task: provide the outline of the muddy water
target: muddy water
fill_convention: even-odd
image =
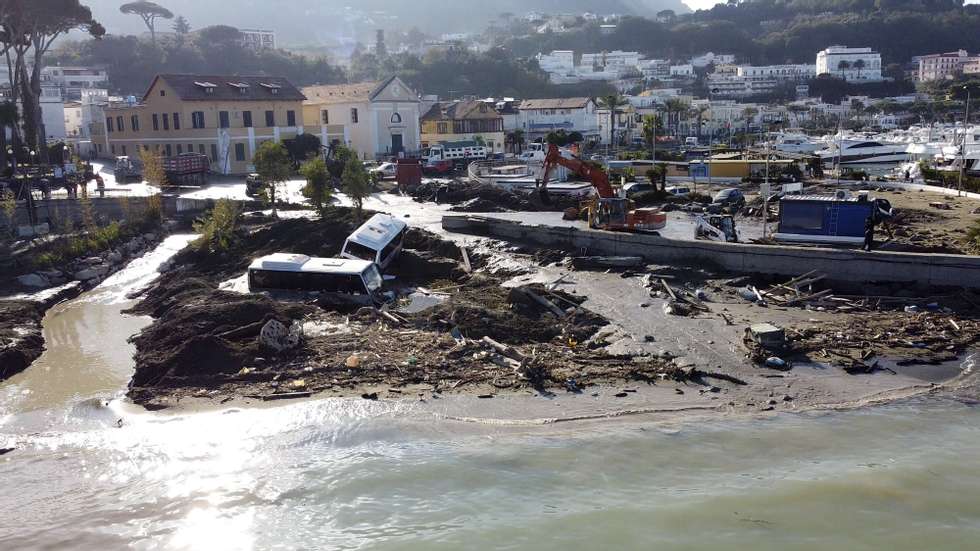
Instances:
[[[403,549],[606,549],[629,548],[688,549],[975,549],[980,532],[980,408],[940,398],[842,413],[790,415],[767,419],[692,420],[669,422],[647,418],[563,426],[519,427],[444,421],[412,403],[318,400],[261,409],[230,409],[195,413],[146,413],[119,400],[132,366],[126,338],[148,321],[121,315],[126,293],[151,278],[156,265],[187,238],[171,238],[163,248],[93,291],[53,311],[44,322],[50,348],[37,365],[0,386],[0,446],[17,448],[0,459],[0,548],[5,549]]]

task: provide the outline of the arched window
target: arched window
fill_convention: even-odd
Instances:
[[[402,122],[402,118],[400,114],[396,112],[391,116],[391,123],[394,124],[398,124]]]

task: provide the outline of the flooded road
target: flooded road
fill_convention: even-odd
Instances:
[[[0,385],[0,448],[16,448],[0,458],[0,549],[297,549],[706,549],[710,548],[795,549],[968,549],[980,536],[980,407],[936,398],[848,412],[673,421],[641,416],[621,420],[531,427],[444,421],[412,402],[319,399],[273,407],[192,412],[146,412],[120,399],[133,369],[128,339],[150,320],[121,314],[131,303],[125,295],[152,279],[157,266],[191,238],[177,235],[94,290],[52,310],[44,321],[48,350],[33,367]]]

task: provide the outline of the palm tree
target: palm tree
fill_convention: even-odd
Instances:
[[[665,102],[665,108],[667,115],[668,128],[673,120],[674,126],[674,131],[673,133],[675,137],[679,134],[679,121],[681,112],[686,109],[686,104],[678,98],[671,98]],[[677,115],[672,117],[672,114]]]
[[[743,110],[743,116],[745,119],[745,130],[746,140],[748,139],[748,135],[750,130],[750,123],[758,113],[758,109],[752,107],[748,107]]]
[[[619,108],[627,104],[627,102],[622,96],[618,94],[610,94],[598,98],[598,104],[600,108],[609,110],[609,120],[610,146],[614,145],[615,129],[615,117],[619,112]]]
[[[853,62],[852,67],[857,70],[857,77],[859,81],[861,77],[861,70],[867,65],[863,59],[859,59]]]
[[[846,60],[842,60],[838,62],[838,70],[840,70],[842,79],[846,80],[845,71],[851,67],[851,63]]]
[[[703,106],[694,107],[692,111],[697,122],[697,135],[699,146],[701,142],[702,132],[702,126],[704,114],[709,111],[709,107],[701,105]]]
[[[642,133],[645,141],[652,149],[652,155],[651,159],[655,162],[657,132],[661,126],[660,118],[656,115],[647,115],[643,117]]]
[[[508,134],[507,138],[511,145],[517,150],[515,153],[519,155],[522,151],[522,147],[525,141],[524,138],[524,131],[520,129],[515,129]]]

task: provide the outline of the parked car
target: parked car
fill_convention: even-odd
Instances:
[[[374,168],[370,169],[369,173],[376,176],[377,178],[382,180],[387,179],[394,179],[396,175],[396,163],[386,162],[381,164]]]
[[[732,212],[736,212],[745,206],[746,202],[744,195],[739,189],[733,188],[727,188],[718,192],[714,197],[712,203],[709,207],[709,212],[717,213],[727,208]]]
[[[631,197],[636,194],[656,191],[657,188],[654,184],[646,182],[632,182],[626,184],[623,189],[627,197]]]
[[[677,196],[685,196],[691,194],[691,188],[684,186],[666,186],[666,192],[672,195]]]

